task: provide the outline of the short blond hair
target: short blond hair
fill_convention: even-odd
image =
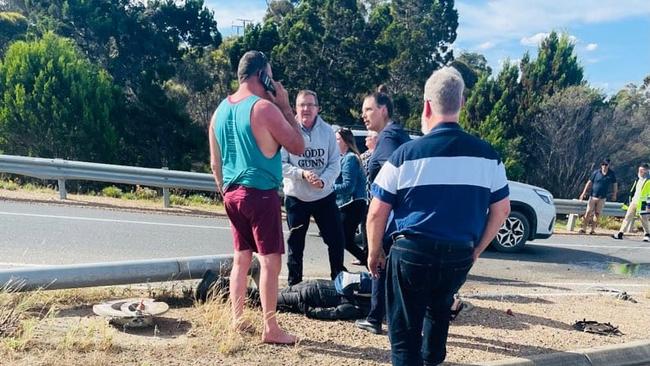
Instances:
[[[454,67],[444,67],[434,71],[426,82],[424,90],[424,99],[429,101],[431,107],[434,114],[441,115],[452,115],[458,113],[462,105],[463,92],[465,87],[463,79],[460,73]]]

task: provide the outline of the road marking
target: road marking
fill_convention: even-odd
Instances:
[[[532,245],[554,247],[567,247],[590,248],[598,248],[621,249],[643,249],[650,250],[650,245],[640,246],[635,246],[613,245],[594,245],[574,244],[552,243],[544,243],[532,242],[527,245]]]
[[[14,216],[33,217],[59,219],[70,220],[91,221],[115,223],[135,224],[144,225],[164,226],[190,228],[208,229],[225,230],[230,230],[230,227],[201,225],[180,224],[170,223],[151,222],[143,221],[128,220],[110,219],[94,218],[71,216],[35,214],[27,213],[22,213],[4,212],[0,211],[0,215]],[[283,229],[283,233],[289,234],[289,231]],[[315,234],[317,232],[308,232],[311,234]]]
[[[26,263],[14,262],[0,262],[0,266],[17,267],[42,267],[47,266],[49,265],[37,264]]]
[[[94,218],[70,216],[54,215],[33,214],[23,213],[0,212],[0,215],[31,217],[35,217],[59,219],[71,220],[90,221],[133,224],[164,226],[179,227],[192,228],[209,229],[226,230],[230,230],[230,227],[226,227],[202,225],[178,224],[170,223],[150,222],[144,221],[126,220],[110,219]]]

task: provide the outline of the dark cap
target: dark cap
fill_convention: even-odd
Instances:
[[[610,159],[608,158],[606,158],[601,161],[601,165],[610,165]]]
[[[251,76],[257,74],[260,70],[264,70],[268,64],[268,60],[264,54],[259,51],[247,51],[241,58],[239,62],[237,74],[239,82],[241,82],[247,79]]]

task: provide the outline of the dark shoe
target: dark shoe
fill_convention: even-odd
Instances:
[[[618,233],[612,235],[613,240],[614,239],[621,240],[623,239],[623,234],[622,232],[618,232]]]
[[[577,232],[580,234],[586,234],[586,231],[583,229],[581,229]]]
[[[365,319],[360,319],[355,321],[355,325],[359,328],[377,335],[382,334],[381,324],[375,324],[370,322]]]

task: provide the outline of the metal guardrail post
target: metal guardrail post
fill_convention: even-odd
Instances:
[[[59,197],[62,201],[63,200],[67,199],[67,192],[65,184],[65,179],[58,179],[58,183]]]
[[[577,221],[578,215],[576,214],[569,214],[568,217],[566,228],[569,231],[573,231],[575,227],[575,225]]]
[[[163,187],[163,203],[165,208],[169,208],[171,206],[170,197],[170,192],[168,187]],[[168,170],[168,167],[164,167],[161,169],[165,170]]]
[[[48,290],[143,283],[201,279],[204,273],[209,269],[227,276],[232,269],[233,255],[214,255],[206,256],[160,259],[114,262],[50,266],[7,269],[0,270],[0,288],[7,283],[12,291],[28,291],[42,288]],[[259,262],[255,256],[249,273],[259,286]]]

